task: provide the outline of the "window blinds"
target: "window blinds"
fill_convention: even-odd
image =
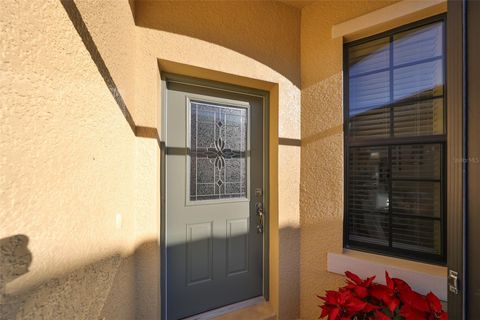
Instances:
[[[346,45],[347,116],[346,151],[348,158],[346,172],[347,181],[346,210],[346,241],[348,246],[368,249],[424,259],[439,260],[444,259],[444,172],[445,144],[444,57],[444,21],[438,21],[429,24]]]

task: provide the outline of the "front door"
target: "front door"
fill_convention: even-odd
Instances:
[[[166,314],[168,320],[180,319],[262,295],[263,273],[263,201],[264,195],[263,142],[263,100],[259,97],[166,81],[166,214]]]

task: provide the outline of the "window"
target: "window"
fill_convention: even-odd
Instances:
[[[446,234],[445,211],[446,108],[445,93],[445,25],[443,15],[369,38],[345,44],[345,178],[345,247],[428,261],[445,262],[445,238]]]
[[[247,198],[247,160],[246,156],[247,142],[248,112],[247,108],[192,101],[190,107],[190,201],[221,199]]]

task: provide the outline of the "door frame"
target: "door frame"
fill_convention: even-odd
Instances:
[[[160,124],[161,128],[160,135],[160,236],[160,295],[161,319],[166,319],[167,315],[167,284],[166,267],[167,263],[166,240],[166,176],[167,172],[166,163],[166,118],[167,96],[167,82],[173,82],[193,86],[246,95],[258,97],[262,99],[263,114],[263,174],[264,205],[263,258],[263,280],[262,296],[267,302],[269,299],[269,286],[270,282],[269,275],[269,249],[270,245],[269,241],[270,229],[270,173],[269,169],[270,159],[269,155],[270,145],[270,93],[267,91],[227,83],[204,79],[166,72],[160,72],[160,92],[161,96],[160,109]]]

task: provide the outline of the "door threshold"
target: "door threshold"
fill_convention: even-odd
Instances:
[[[235,312],[235,313],[244,311],[240,309],[245,309],[253,307],[260,304],[267,304],[263,296],[259,296],[254,298],[243,301],[229,305],[203,313],[186,318],[183,320],[207,320],[219,318],[219,320],[224,318],[225,315],[225,319],[229,319],[228,314]],[[235,319],[241,319],[236,316]],[[268,316],[264,319],[270,319]],[[248,317],[244,319],[252,319]],[[249,310],[244,310],[247,312]],[[271,315],[273,316],[273,311]]]

